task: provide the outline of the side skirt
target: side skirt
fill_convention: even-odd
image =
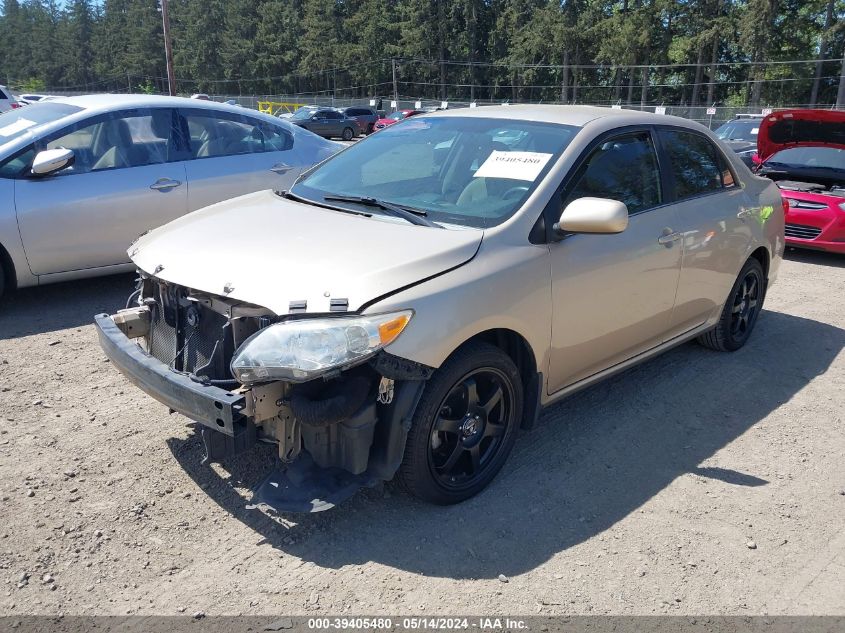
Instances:
[[[711,319],[704,324],[629,359],[570,385],[549,395],[543,404],[544,407],[550,406],[560,400],[592,385],[643,362],[686,342],[702,334],[716,325]]]

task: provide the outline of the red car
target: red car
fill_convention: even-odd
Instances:
[[[384,128],[412,116],[423,113],[422,110],[403,109],[405,110],[398,110],[391,114],[387,117],[378,119],[374,126],[374,131]]]
[[[763,119],[758,134],[758,175],[769,177],[776,182],[788,207],[785,218],[785,236],[787,245],[845,254],[845,112],[826,110],[785,110],[775,112]]]

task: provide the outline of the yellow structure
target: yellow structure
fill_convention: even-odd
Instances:
[[[282,112],[286,112],[293,113],[299,108],[308,104],[301,103],[285,102],[263,101],[258,101],[258,111],[275,116]]]

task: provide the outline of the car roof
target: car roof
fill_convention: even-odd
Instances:
[[[630,125],[651,125],[666,124],[695,127],[690,120],[668,115],[663,115],[627,109],[618,109],[596,106],[566,105],[527,105],[518,105],[484,106],[441,111],[422,114],[424,118],[448,116],[508,119],[568,125],[581,127],[600,119],[612,119],[617,126]]]
[[[91,111],[107,111],[117,108],[150,107],[182,107],[220,109],[228,109],[234,112],[243,112],[243,108],[216,102],[182,97],[136,94],[96,94],[90,95],[67,97],[58,97],[53,101],[76,106]]]
[[[129,94],[97,94],[91,95],[52,98],[44,104],[66,104],[80,108],[80,110],[44,124],[33,127],[31,131],[40,135],[49,133],[64,126],[91,116],[122,109],[153,107],[179,107],[229,112],[240,115],[246,115],[278,124],[280,120],[276,117],[255,110],[227,104],[181,97]],[[3,152],[14,151],[18,146],[22,146],[29,142],[28,137],[22,137],[9,143],[9,151],[5,147]],[[292,126],[291,132],[297,135],[299,128]],[[40,102],[27,107],[43,107]]]

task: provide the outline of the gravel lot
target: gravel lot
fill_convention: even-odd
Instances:
[[[460,506],[440,509],[417,502],[393,485],[364,492],[330,513],[275,518],[243,507],[250,487],[273,462],[270,447],[219,468],[201,466],[202,445],[192,426],[128,384],[99,352],[91,315],[122,307],[132,278],[121,276],[20,291],[0,306],[0,614],[354,614],[761,614],[845,614],[845,259],[817,253],[791,252],[750,343],[737,354],[719,354],[690,343],[547,410],[535,430],[523,434],[503,472],[484,494]]]

